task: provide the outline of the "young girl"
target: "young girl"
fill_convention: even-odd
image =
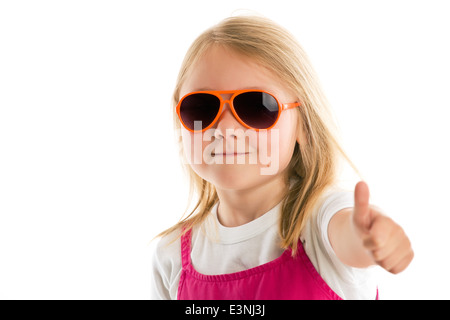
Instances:
[[[159,299],[378,299],[378,289],[370,275],[371,266],[377,264],[393,273],[402,272],[414,258],[411,245],[402,228],[369,203],[369,191],[366,182],[359,182],[352,193],[337,187],[337,171],[339,159],[348,159],[335,138],[331,115],[315,74],[303,50],[289,33],[268,19],[257,17],[232,17],[209,29],[197,38],[188,51],[181,68],[174,94],[175,129],[180,130],[180,146],[191,181],[199,197],[193,211],[178,224],[162,233],[153,258],[153,275],[152,298]]]

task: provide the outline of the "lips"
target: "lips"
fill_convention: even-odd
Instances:
[[[213,153],[210,155],[215,156],[233,156],[246,155],[250,153],[248,152],[244,152],[246,153]]]

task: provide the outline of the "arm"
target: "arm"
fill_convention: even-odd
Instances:
[[[151,293],[150,300],[170,300],[170,294],[169,290],[167,286],[167,280],[165,276],[164,277],[164,272],[163,268],[160,263],[159,259],[160,258],[156,255],[156,249],[152,259],[151,278]]]
[[[338,258],[344,263],[350,266],[360,268],[364,268],[375,264],[379,265],[388,271],[395,274],[401,272],[409,265],[413,258],[414,254],[409,240],[403,229],[391,219],[383,214],[376,207],[369,205],[369,190],[366,183],[360,181],[355,188],[355,203],[354,208],[344,209],[336,213],[330,221],[328,228],[328,236],[331,244]]]

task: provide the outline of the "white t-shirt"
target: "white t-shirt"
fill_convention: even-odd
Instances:
[[[193,229],[191,259],[194,268],[202,274],[211,275],[233,273],[252,268],[271,261],[279,257],[283,252],[279,245],[280,239],[278,232],[281,203],[280,203],[260,217],[246,224],[236,227],[223,227],[217,219],[217,204],[213,207],[209,216],[202,225]],[[334,292],[342,298],[351,300],[360,299],[375,299],[377,290],[376,284],[371,274],[371,268],[362,269],[350,267],[342,263],[337,257],[329,241],[327,230],[329,221],[335,213],[345,208],[354,207],[353,192],[333,190],[324,195],[317,211],[311,216],[302,233],[301,238],[305,251],[317,271]],[[160,239],[153,256],[152,265],[152,299],[177,299],[177,293],[181,270],[181,256],[180,239],[173,241],[177,234],[171,234]]]

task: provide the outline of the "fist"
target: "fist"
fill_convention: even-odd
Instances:
[[[368,185],[362,181],[356,185],[354,194],[355,200],[352,219],[353,226],[364,247],[369,251],[374,262],[393,274],[401,273],[410,263],[414,256],[410,241],[402,228],[390,218],[382,214],[380,210],[373,206],[369,206],[369,190]]]

